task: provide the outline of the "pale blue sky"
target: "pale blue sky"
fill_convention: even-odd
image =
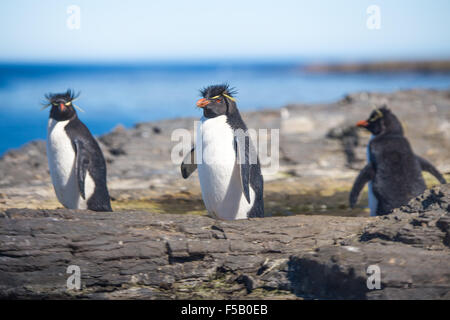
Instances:
[[[116,61],[234,59],[336,59],[443,58],[450,58],[450,0],[318,0],[312,1],[290,0],[262,0],[254,1],[232,0],[192,0],[188,1],[132,0],[125,1],[59,0],[1,0],[0,5],[0,61],[98,61],[103,62]],[[366,8],[373,3],[381,8],[381,29],[375,31],[366,28]],[[66,26],[68,5],[78,5],[81,9],[81,29],[69,30]]]

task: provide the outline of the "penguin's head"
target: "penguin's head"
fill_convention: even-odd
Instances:
[[[374,135],[378,135],[382,133],[390,133],[403,135],[403,131],[402,126],[400,122],[396,116],[384,105],[380,108],[374,109],[367,120],[362,120],[357,123],[356,126],[364,128],[371,132]]]
[[[234,88],[230,88],[228,84],[223,84],[221,85],[212,85],[201,90],[200,91],[202,98],[197,101],[197,106],[203,109],[203,113],[206,118],[214,118],[221,115],[228,115],[237,111],[237,108],[235,100],[233,96],[236,92]]]
[[[79,94],[75,94],[72,90],[68,89],[65,93],[57,93],[55,94],[51,93],[44,95],[47,100],[43,108],[51,107],[50,117],[58,121],[63,121],[68,120],[75,116],[76,116],[76,112],[75,107],[76,107],[73,103],[74,100],[78,98]]]

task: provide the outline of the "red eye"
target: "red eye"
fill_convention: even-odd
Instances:
[[[216,102],[220,103],[222,100],[221,99],[217,99]]]

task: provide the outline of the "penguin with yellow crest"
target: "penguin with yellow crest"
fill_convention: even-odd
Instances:
[[[367,148],[367,164],[361,171],[355,181],[349,199],[351,209],[355,206],[359,195],[365,184],[369,182],[369,205],[372,216],[384,215],[388,214],[394,209],[406,204],[413,198],[421,194],[427,188],[421,171],[428,171],[442,184],[447,183],[441,173],[427,160],[414,154],[409,142],[405,136],[400,122],[388,107],[384,106],[374,110],[367,120],[358,121],[357,126],[366,129],[373,134]]]

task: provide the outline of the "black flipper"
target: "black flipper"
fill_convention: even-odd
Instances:
[[[445,179],[441,173],[427,160],[421,157],[416,155],[416,157],[418,160],[421,166],[422,171],[426,171],[433,175],[441,184],[445,184],[447,183]]]
[[[365,185],[367,183],[374,178],[375,174],[372,164],[369,163],[362,169],[355,181],[351,191],[349,199],[350,207],[353,209],[357,201],[359,195],[361,191]]]
[[[234,138],[235,143],[236,157],[237,163],[239,167],[239,171],[241,180],[242,189],[245,197],[249,205],[251,201],[250,198],[250,172],[249,149],[249,139],[248,135],[240,135]]]
[[[74,140],[76,156],[75,167],[77,180],[78,180],[79,191],[82,198],[85,199],[85,179],[88,167],[90,162],[89,155],[87,151],[83,146],[83,142],[78,139]]]
[[[181,172],[184,179],[187,179],[197,168],[195,152],[195,148],[193,147],[190,152],[185,157],[181,165]]]

